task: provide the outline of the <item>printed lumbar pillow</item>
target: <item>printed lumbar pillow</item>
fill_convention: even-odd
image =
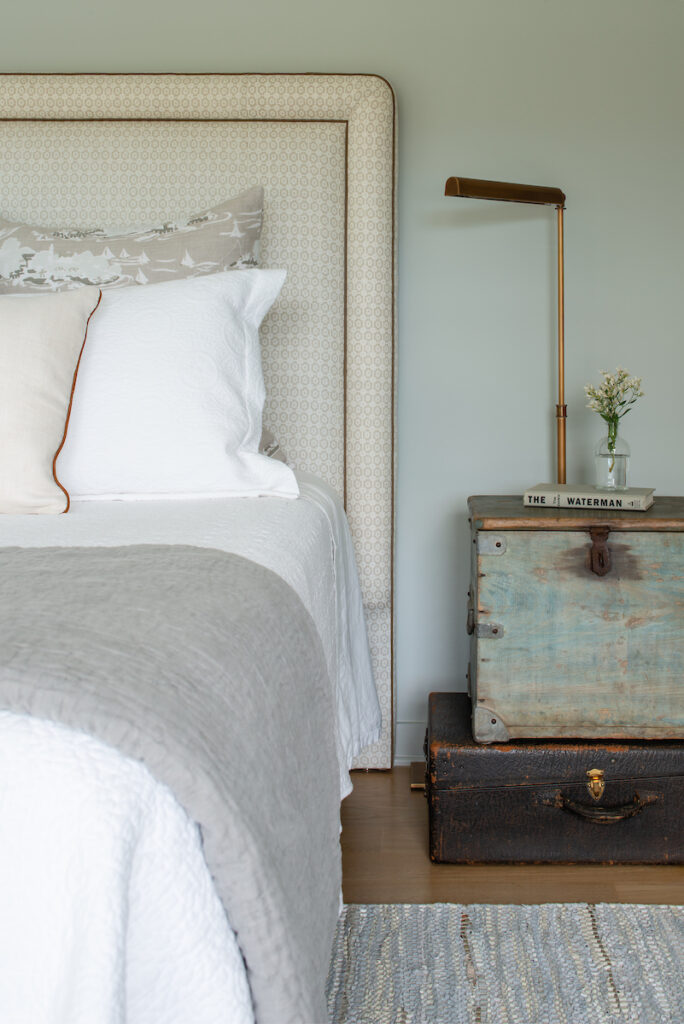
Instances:
[[[60,477],[73,497],[125,499],[228,495],[297,497],[298,489],[294,475],[288,466],[259,453],[265,392],[262,372],[258,328],[285,281],[284,270],[245,270],[159,284],[105,291],[84,355],[75,394],[69,434],[58,464]]]
[[[57,230],[29,226],[0,218],[0,292],[57,291],[89,284],[104,288],[199,276],[235,268],[243,269],[256,266],[262,224],[263,188],[254,187],[225,202],[191,218],[166,222],[159,226],[122,231],[61,229]]]
[[[66,435],[74,387],[90,319],[100,300],[100,289],[85,286],[79,290],[52,295],[0,296],[0,513],[61,513],[69,508],[69,495],[55,473],[55,461]]]

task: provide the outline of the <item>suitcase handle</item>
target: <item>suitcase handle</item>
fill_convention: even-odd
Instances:
[[[598,805],[587,805],[568,799],[559,790],[554,801],[547,801],[550,805],[577,815],[595,824],[610,824],[633,817],[638,814],[647,806],[656,802],[659,797],[655,794],[645,794],[641,796],[636,791],[632,801],[626,804],[614,807],[602,807]]]

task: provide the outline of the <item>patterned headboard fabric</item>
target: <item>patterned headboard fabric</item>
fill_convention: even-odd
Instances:
[[[393,707],[393,562],[396,117],[393,91],[383,79],[370,75],[0,75],[0,214],[10,219],[52,227],[128,226],[192,215],[258,183],[265,187],[261,266],[287,268],[288,278],[280,298],[261,330],[267,395],[265,421],[297,467],[319,474],[343,494],[356,548],[373,659],[384,722],[382,739],[358,758],[357,767],[382,768],[391,766]]]

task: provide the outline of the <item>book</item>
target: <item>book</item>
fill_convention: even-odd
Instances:
[[[547,483],[542,483],[528,489],[524,494],[523,501],[525,506],[555,508],[574,508],[583,509],[645,511],[654,503],[654,488],[629,488],[618,491],[608,490],[589,485],[566,485]]]

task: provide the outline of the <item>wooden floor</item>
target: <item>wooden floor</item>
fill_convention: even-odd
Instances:
[[[399,767],[390,772],[353,772],[354,791],[342,804],[343,894],[346,903],[418,903],[441,902],[476,903],[609,902],[653,903],[684,903],[684,866],[647,866],[483,865],[469,866],[432,864],[427,853],[427,804],[422,791],[410,791],[408,767]]]

